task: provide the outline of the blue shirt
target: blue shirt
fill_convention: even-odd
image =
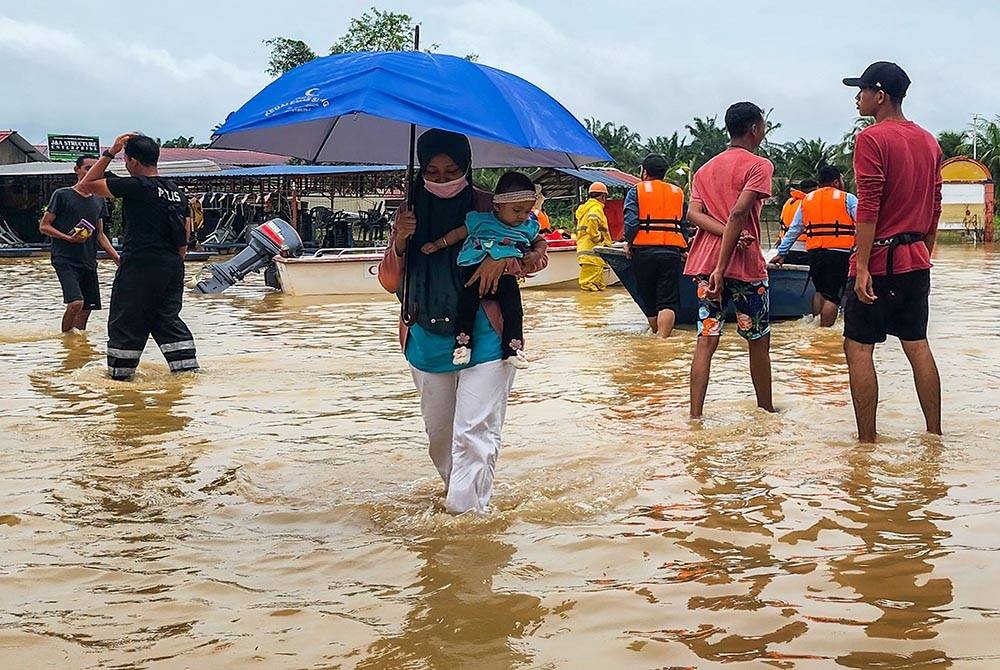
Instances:
[[[639,224],[638,199],[637,186],[632,186],[626,191],[623,208],[624,216],[624,239],[631,244],[637,235]]]
[[[800,206],[797,211],[792,221],[777,250],[777,255],[786,256],[793,245],[804,229],[804,223],[802,211],[804,207]],[[857,213],[858,199],[856,195],[850,193],[846,193],[845,202],[849,215],[856,220]]]
[[[412,366],[423,372],[435,373],[454,372],[482,363],[502,359],[501,340],[481,306],[474,322],[471,357],[470,364],[457,366],[451,362],[456,344],[454,335],[439,335],[428,331],[416,324],[409,329],[406,344],[405,357]]]
[[[468,235],[458,256],[458,263],[461,267],[478,265],[488,256],[496,260],[511,258],[521,258],[539,234],[540,227],[536,218],[531,217],[523,223],[516,226],[505,225],[491,213],[471,212],[467,215],[466,224]]]

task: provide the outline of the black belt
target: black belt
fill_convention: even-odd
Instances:
[[[682,233],[681,221],[672,219],[657,219],[648,218],[640,220],[639,229],[648,232],[656,231],[659,232],[673,232]]]
[[[810,224],[805,226],[805,234],[809,237],[815,237],[832,236],[836,237],[843,236],[851,236],[855,235],[855,227],[837,222],[832,224]]]
[[[881,239],[877,239],[872,243],[873,248],[878,247],[888,247],[886,267],[886,274],[891,277],[894,273],[893,262],[895,248],[901,245],[907,245],[922,241],[926,238],[923,234],[915,233],[902,233],[891,237]]]

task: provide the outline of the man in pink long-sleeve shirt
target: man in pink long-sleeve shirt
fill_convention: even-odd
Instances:
[[[875,442],[878,386],[873,360],[873,347],[891,335],[898,337],[912,369],[919,401],[929,433],[941,434],[940,376],[926,336],[930,285],[930,253],[934,245],[941,208],[941,150],[934,136],[905,117],[901,108],[911,80],[896,63],[875,62],[860,77],[843,79],[844,85],[861,88],[855,99],[860,115],[875,117],[875,124],[857,134],[854,161],[858,200],[855,251],[851,259],[844,332],[851,391],[860,442]]]

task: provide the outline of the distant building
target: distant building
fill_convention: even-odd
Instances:
[[[965,156],[957,156],[944,161],[941,168],[942,183],[942,212],[938,230],[962,232],[976,239],[992,240],[994,235],[994,184],[989,169],[980,162]]]
[[[48,162],[47,156],[37,148],[13,130],[2,130],[0,134],[0,165],[8,165],[35,162]]]
[[[160,162],[204,161],[208,160],[218,165],[221,170],[264,166],[283,165],[289,162],[289,157],[253,151],[218,149],[188,148],[160,148]],[[43,156],[40,160],[47,160],[48,147],[42,145],[37,145],[33,148]],[[105,146],[101,150],[109,148]]]

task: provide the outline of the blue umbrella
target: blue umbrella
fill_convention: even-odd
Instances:
[[[382,164],[405,164],[411,160],[411,124],[418,133],[433,127],[465,134],[470,138],[476,167],[575,167],[590,162],[611,160],[611,156],[574,116],[544,91],[515,75],[454,56],[408,51],[353,53],[320,58],[293,69],[263,89],[229,117],[213,136],[213,148],[246,149],[292,156],[312,161]]]

